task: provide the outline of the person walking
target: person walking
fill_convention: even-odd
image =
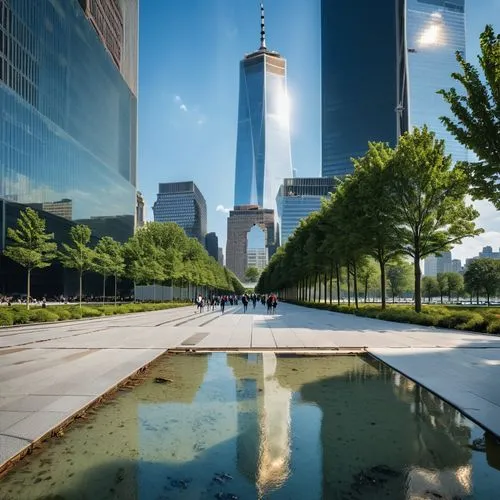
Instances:
[[[254,309],[255,309],[257,300],[257,298],[256,294],[253,294],[251,300],[252,300],[253,308]]]
[[[222,314],[224,313],[226,300],[226,296],[222,296],[220,301],[220,305]]]
[[[242,300],[244,313],[248,312],[247,311],[248,304],[249,300],[248,301],[248,297],[246,294],[242,296]]]
[[[267,306],[267,314],[271,314],[272,310],[272,297],[270,294],[267,298],[266,302]]]
[[[272,297],[272,312],[274,315],[276,310],[277,304],[277,296],[273,294]]]

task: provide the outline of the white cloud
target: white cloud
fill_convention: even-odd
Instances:
[[[185,104],[181,104],[180,107],[181,110],[185,112],[187,112],[188,111],[186,106]]]
[[[216,208],[216,211],[219,212],[227,214],[229,214],[230,210],[231,210],[230,208],[226,208],[222,205],[218,205]]]
[[[206,117],[204,115],[200,115],[200,116],[197,121],[197,124],[200,125],[200,126],[205,124],[206,122]]]
[[[181,97],[179,95],[175,95],[174,100],[174,102],[179,103],[183,102],[182,101]]]

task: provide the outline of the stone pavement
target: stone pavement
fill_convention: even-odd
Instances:
[[[388,322],[305,308],[281,303],[273,316],[266,315],[265,307],[259,304],[244,315],[242,306],[228,307],[224,316],[218,311],[195,314],[192,306],[169,310],[48,325],[30,325],[14,328],[0,329],[0,465],[26,448],[168,349],[196,350],[231,349],[249,350],[312,351],[324,350],[339,353],[367,351],[441,396],[476,421],[500,436],[500,395],[495,382],[500,370],[500,338],[491,336]]]

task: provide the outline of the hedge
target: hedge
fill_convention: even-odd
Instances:
[[[359,304],[358,310],[353,306],[310,302],[288,301],[300,305],[320,309],[389,321],[452,329],[464,330],[485,333],[500,334],[500,309],[479,307],[475,308],[424,305],[421,313],[416,313],[412,306],[398,305],[388,305],[384,311],[378,306],[371,304]]]
[[[80,308],[78,305],[64,305],[50,306],[43,308],[36,306],[29,310],[24,306],[0,306],[0,326],[10,326],[20,324],[50,322],[103,316],[154,311],[175,308],[190,304],[191,303],[173,302],[168,303],[125,303],[116,306],[112,305],[94,306],[90,307],[85,305]]]

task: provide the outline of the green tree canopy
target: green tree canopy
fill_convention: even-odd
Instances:
[[[429,304],[432,298],[439,294],[439,288],[438,283],[436,277],[430,276],[424,276],[422,279],[422,292],[425,297],[427,297]]]
[[[488,305],[490,302],[490,297],[495,295],[500,289],[500,261],[489,258],[479,258],[471,261],[468,265],[464,277],[465,284],[468,290],[475,292],[479,295],[484,292],[486,294]]]
[[[251,282],[257,282],[260,275],[260,272],[257,267],[256,267],[250,266],[252,267],[247,268],[245,272],[245,277]]]
[[[406,291],[412,288],[412,276],[413,272],[412,265],[403,259],[399,259],[398,261],[391,263],[387,266],[387,282],[394,302],[395,297],[399,297]]]
[[[91,235],[91,229],[85,225],[77,225],[70,228],[70,237],[73,245],[62,243],[62,249],[59,253],[59,260],[64,267],[77,270],[79,275],[79,304],[81,308],[82,296],[82,290],[83,274],[92,269],[95,253],[89,246]]]
[[[478,58],[481,71],[465,60],[464,56],[458,52],[456,56],[461,68],[461,73],[453,73],[452,77],[464,87],[465,92],[461,94],[454,88],[438,91],[450,105],[454,118],[446,117],[440,117],[446,127],[457,139],[462,144],[473,151],[479,157],[479,162],[464,163],[463,168],[467,173],[472,186],[472,193],[475,198],[484,198],[489,200],[500,210],[500,34],[495,34],[492,25],[487,25],[480,38],[481,53]]]
[[[28,207],[24,210],[20,212],[16,228],[7,228],[7,236],[10,241],[8,246],[4,249],[4,255],[17,263],[26,269],[27,273],[27,308],[30,308],[31,271],[37,268],[41,269],[49,266],[56,256],[57,246],[53,240],[54,234],[46,232],[46,222],[32,209]]]
[[[94,270],[103,276],[103,302],[105,299],[106,291],[105,289],[106,277],[113,276],[115,284],[114,291],[114,299],[116,305],[117,291],[117,279],[125,273],[125,266],[124,253],[121,244],[113,239],[112,237],[104,236],[98,242],[94,250],[94,257],[92,265],[93,270]]]

